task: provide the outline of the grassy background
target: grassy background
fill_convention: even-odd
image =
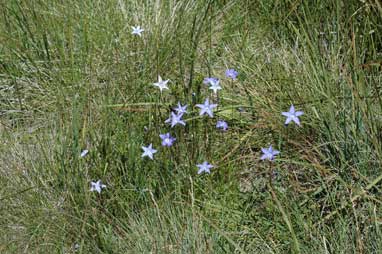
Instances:
[[[382,93],[381,71],[382,51],[382,6],[378,0],[297,1],[293,0],[162,1],[112,0],[24,1],[0,1],[0,136],[0,253],[378,253],[382,248],[382,184]],[[175,147],[160,150],[153,161],[141,160],[141,146],[152,142],[156,148],[160,146],[159,134],[169,130],[164,121],[177,101],[187,102],[192,113],[186,127],[170,130],[178,139]],[[225,134],[214,128],[217,119],[198,118],[195,104],[205,100],[209,92],[201,81],[208,76],[223,78],[217,118],[227,120],[231,129]],[[291,103],[305,112],[302,120],[303,128],[285,127],[280,112],[288,109]],[[272,167],[259,160],[261,148],[270,144],[282,152]],[[152,85],[158,74],[170,81],[170,91],[161,95]],[[210,175],[197,175],[196,164],[206,160],[217,166]],[[99,179],[108,186],[101,195],[89,192],[90,182]],[[240,73],[237,81],[231,82],[223,77],[226,68],[236,68]],[[131,26],[140,25],[145,29],[142,38],[131,36]],[[91,152],[84,159],[78,156],[85,147]],[[270,169],[273,176],[273,189],[267,185]]]

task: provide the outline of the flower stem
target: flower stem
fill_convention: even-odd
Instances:
[[[272,198],[273,199],[282,215],[282,217],[287,226],[292,237],[294,246],[293,245],[294,251],[294,253],[301,253],[298,240],[289,218],[286,212],[282,206],[278,198],[277,197],[276,193],[273,188],[272,175],[272,163],[270,160],[269,165],[269,185],[268,187],[270,191]]]

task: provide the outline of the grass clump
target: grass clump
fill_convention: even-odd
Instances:
[[[381,248],[381,162],[382,148],[381,124],[382,106],[381,95],[382,9],[378,1],[325,1],[317,3],[302,1],[231,0],[227,1],[122,1],[11,1],[1,2],[0,46],[0,185],[1,253],[334,253],[377,253]],[[188,113],[183,116],[187,126],[169,127],[165,122],[178,101],[188,105]],[[291,124],[285,127],[282,113],[292,105],[303,112],[301,127]],[[199,116],[198,105],[207,98],[218,105],[213,118]],[[261,149],[270,145],[281,152],[272,163],[260,161]],[[206,77],[218,77],[221,87],[216,96],[203,82]],[[158,150],[153,159],[141,158],[142,147],[151,143]],[[168,133],[177,138],[173,146],[162,148],[159,134]],[[205,161],[214,165],[210,174],[198,174],[196,165]],[[107,187],[100,193],[90,192],[90,182],[100,179]],[[160,92],[153,84],[160,76],[166,80],[170,89]],[[224,120],[230,125],[227,132],[215,129],[217,120]],[[225,77],[225,71],[232,68],[240,73],[235,81]],[[131,35],[131,25],[144,28],[141,36]],[[84,149],[90,150],[86,157],[79,156]]]

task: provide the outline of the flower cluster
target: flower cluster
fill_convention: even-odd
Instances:
[[[186,122],[183,118],[184,115],[188,113],[187,110],[188,105],[184,105],[180,102],[178,102],[177,106],[172,109],[170,116],[165,122],[173,128],[178,125],[185,126]],[[199,115],[202,116],[206,115],[213,119],[214,115],[214,110],[219,105],[212,103],[207,96],[203,104],[196,104],[195,107],[199,108]],[[300,126],[299,116],[303,115],[303,111],[296,111],[292,104],[288,112],[282,112],[281,114],[286,117],[285,125],[287,125],[291,122],[293,122]],[[204,84],[209,86],[209,90],[216,94],[222,89],[219,79],[214,77],[206,77],[203,81]],[[272,161],[281,153],[273,148],[271,144],[268,148],[261,148],[262,153],[261,160],[267,160]],[[170,132],[158,135],[161,140],[161,145],[164,147],[170,147],[174,145],[176,138],[172,136]],[[143,158],[147,157],[153,160],[154,158],[154,154],[158,152],[155,148],[154,150],[152,142],[147,146],[142,146],[143,152],[141,156]],[[202,164],[195,165],[198,169],[197,174],[210,173],[210,169],[216,167],[205,160]],[[158,81],[152,84],[159,89],[161,93],[165,90],[169,90],[168,84],[170,80],[163,80],[161,76],[158,75]],[[101,193],[102,189],[106,188],[106,185],[102,184],[101,179],[96,182],[91,182],[91,187],[90,191],[94,191]],[[226,77],[232,80],[236,80],[238,76],[238,72],[233,69],[227,69],[225,73]],[[218,120],[215,127],[224,131],[228,131],[228,124],[223,120]],[[139,26],[131,28],[133,29],[132,34],[141,37],[144,30]],[[83,158],[88,154],[88,150],[82,150],[80,157]]]
[[[184,115],[188,113],[187,109],[188,105],[184,105],[178,100],[177,106],[173,108],[168,119],[165,120],[165,123],[170,125],[171,129],[178,125],[182,126],[186,126],[186,122],[187,121],[183,120]],[[216,109],[218,105],[214,103],[208,98],[201,104],[196,104],[195,107],[199,109],[199,116],[203,116],[205,115],[211,118],[215,117],[214,116],[214,109]],[[220,84],[220,79],[213,77],[208,77],[204,79],[203,83],[209,86],[209,90],[212,90],[214,94],[217,94],[222,88]],[[159,135],[162,147],[170,147],[174,145],[176,138],[172,136],[170,132]],[[154,160],[154,154],[158,151],[153,148],[152,143],[147,146],[142,146],[143,152],[142,157],[147,157]],[[210,173],[210,169],[215,167],[206,161],[201,164],[197,164],[198,174],[206,173]],[[158,75],[158,82],[153,83],[153,86],[158,87],[161,93],[165,89],[169,89],[167,84],[170,80],[164,80]],[[224,131],[228,131],[228,123],[223,120],[218,120],[216,124],[216,128]],[[236,79],[238,72],[233,69],[226,70],[226,78]]]

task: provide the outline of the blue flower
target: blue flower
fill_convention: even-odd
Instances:
[[[178,114],[182,114],[187,113],[187,105],[182,106],[180,102],[178,102],[178,106],[175,108],[174,109]]]
[[[228,129],[228,125],[227,122],[223,121],[224,120],[219,120],[218,122],[217,120],[216,128],[221,129],[225,131]]]
[[[287,125],[292,121],[296,123],[296,124],[300,126],[300,121],[298,117],[304,114],[302,111],[295,111],[295,109],[293,105],[291,105],[289,112],[282,112],[282,115],[286,117],[285,125]]]
[[[235,80],[237,78],[238,74],[238,72],[236,70],[232,69],[227,69],[225,73],[226,77],[230,78]]]
[[[165,134],[161,134],[159,135],[162,140],[162,146],[166,146],[168,147],[172,146],[174,142],[177,139],[173,137],[169,134],[171,133],[167,133]]]
[[[132,32],[133,35],[136,35],[141,36],[141,33],[145,30],[143,29],[139,26],[136,27],[132,26],[133,31]]]
[[[210,169],[214,167],[214,166],[210,164],[206,161],[205,161],[201,164],[197,164],[198,169],[199,167],[198,174],[204,173],[202,172],[210,173]]]
[[[276,155],[278,155],[280,152],[276,150],[273,149],[271,144],[269,148],[261,148],[261,149],[263,153],[262,157],[261,155],[261,160],[267,160],[272,161]]]
[[[154,154],[158,151],[152,148],[152,144],[150,144],[150,145],[146,147],[142,146],[142,148],[144,151],[141,157],[143,157],[147,156],[151,159],[153,159],[153,154]]]
[[[218,81],[218,79],[213,77],[206,77],[205,79],[204,77],[203,84],[208,85],[210,85]]]
[[[204,103],[205,104],[195,104],[197,105],[195,106],[200,108],[200,114],[198,115],[201,115],[208,114],[212,119],[213,115],[212,109],[218,106],[216,105],[218,104],[211,104],[209,103],[209,99],[207,98]]]
[[[107,185],[102,184],[101,181],[101,180],[96,181],[98,182],[91,182],[91,186],[90,191],[98,191],[96,192],[101,193],[102,189],[107,187],[105,186]]]
[[[176,124],[180,124],[184,126],[187,124],[181,119],[183,115],[184,114],[176,114],[173,112],[171,112],[171,114],[170,118],[168,118],[165,122],[165,123],[169,123],[171,124],[171,128],[175,126]]]

